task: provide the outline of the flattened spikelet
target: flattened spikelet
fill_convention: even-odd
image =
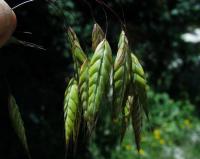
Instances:
[[[76,63],[77,60],[78,66],[81,66],[87,58],[87,57],[84,52],[80,45],[79,41],[76,35],[76,34],[70,26],[68,30],[68,35],[70,43],[71,43],[72,54]]]
[[[95,23],[93,28],[92,35],[92,49],[94,52],[99,43],[103,40],[105,36],[103,31],[100,26],[96,23]]]
[[[136,95],[133,100],[133,105],[131,107],[131,112],[132,126],[134,131],[135,139],[136,144],[138,152],[140,149],[141,136],[142,120],[142,110],[138,96],[139,95]]]
[[[126,104],[122,111],[122,124],[121,128],[122,126],[121,131],[121,143],[123,140],[124,136],[126,132],[126,130],[128,126],[131,114],[130,109],[133,103],[133,97],[129,96],[128,97],[128,98],[126,102]]]
[[[133,91],[131,91],[131,95],[135,98],[133,98],[133,103],[131,107],[132,124],[134,131],[135,136],[135,140],[138,151],[140,150],[141,131],[142,125],[143,112],[145,112],[145,113],[148,119],[148,116],[147,102],[146,89],[147,86],[144,71],[139,61],[136,56],[132,53],[131,54],[131,81],[132,87],[131,87]]]
[[[85,116],[88,105],[89,89],[89,62],[87,59],[82,66],[80,71],[79,86],[80,95],[82,107],[83,109],[84,118],[87,116]]]
[[[131,52],[132,68],[132,72],[133,84],[136,92],[137,92],[139,96],[139,100],[145,113],[147,117],[148,118],[149,118],[148,116],[149,112],[147,106],[147,85],[145,77],[144,71],[136,56],[132,53]]]
[[[65,133],[66,145],[68,145],[69,141],[73,134],[74,128],[75,130],[76,119],[78,111],[79,98],[78,97],[78,85],[76,80],[72,79],[71,79],[67,88],[66,93],[65,91],[64,104],[64,113],[65,129]]]
[[[9,109],[9,113],[12,124],[14,129],[22,144],[26,151],[29,158],[29,159],[31,158],[28,146],[27,141],[25,130],[22,118],[17,104],[16,103],[15,99],[11,94],[9,97],[8,105]]]
[[[124,105],[123,105],[125,100],[126,103],[125,94],[128,83],[129,70],[128,65],[128,41],[125,35],[125,33],[126,32],[122,31],[119,42],[118,46],[119,46],[116,59],[115,58],[114,69],[114,74],[113,85],[114,83],[113,90],[114,95],[113,102],[113,107],[112,111],[113,115],[113,120],[117,120],[116,119],[121,111],[122,112]]]
[[[132,67],[132,71],[137,74],[144,78],[145,78],[144,70],[143,69],[139,61],[136,56],[132,53],[131,53]]]
[[[112,53],[109,44],[105,38],[97,47],[93,56],[90,63],[89,74],[89,104],[87,109],[86,116],[88,119],[88,121],[93,128],[94,125],[94,121],[95,123],[97,112],[98,114],[100,104],[102,99],[105,94],[105,89],[109,82],[110,74],[112,66]]]

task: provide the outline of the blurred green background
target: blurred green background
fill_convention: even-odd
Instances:
[[[133,133],[130,125],[128,129],[124,141],[120,144],[112,129],[109,114],[100,119],[94,137],[84,145],[79,145],[76,158],[84,159],[131,159],[135,158],[148,159],[200,159],[200,153],[200,61],[200,4],[199,0],[152,0],[145,1],[135,0],[113,0],[111,1],[105,1],[120,17],[127,27],[127,33],[130,45],[132,49],[140,60],[146,72],[150,89],[148,93],[149,107],[151,118],[151,123],[145,121],[142,139],[142,148],[138,154],[135,147]],[[23,117],[31,152],[33,159],[39,158],[46,159],[63,159],[65,155],[65,149],[63,121],[63,96],[67,82],[73,74],[73,62],[70,53],[69,46],[66,34],[66,29],[69,25],[75,30],[85,51],[88,55],[91,45],[91,33],[94,22],[93,17],[106,31],[106,23],[108,23],[107,36],[113,51],[113,55],[116,55],[118,38],[121,30],[121,25],[119,19],[109,9],[105,9],[107,16],[107,22],[102,6],[95,2],[95,0],[87,0],[92,9],[92,14],[89,6],[82,0],[43,0],[36,0],[36,1],[15,10],[18,20],[18,25],[14,36],[21,40],[32,42],[46,47],[46,51],[12,44],[6,46],[0,50],[0,147],[0,159],[21,159],[26,158],[22,147],[13,131],[8,117],[7,100],[7,83],[9,83],[12,92],[16,99]],[[9,6],[14,6],[23,1],[19,0],[12,1],[7,0]],[[30,32],[33,34],[27,34],[23,32]]]

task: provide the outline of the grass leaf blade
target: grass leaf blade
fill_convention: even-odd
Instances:
[[[28,154],[29,159],[31,159],[30,152],[28,146],[25,130],[23,121],[20,113],[19,108],[14,97],[12,96],[14,95],[10,95],[9,98],[8,102],[9,112],[10,118],[14,129],[25,150],[26,150],[27,156]]]

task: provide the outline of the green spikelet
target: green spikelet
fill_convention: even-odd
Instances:
[[[122,110],[124,106],[123,104],[125,99],[125,103],[126,101],[125,96],[126,90],[128,83],[129,68],[128,63],[128,41],[125,35],[125,33],[126,32],[122,31],[119,42],[118,46],[119,46],[116,59],[115,60],[114,67],[114,71],[113,90],[113,97],[114,95],[113,102],[113,107],[112,111],[113,115],[113,120],[116,120],[119,114]]]
[[[68,32],[69,42],[70,40],[72,52],[74,59],[75,63],[77,60],[78,66],[81,66],[87,58],[87,57],[84,52],[80,45],[79,41],[76,35],[76,34],[71,27],[69,27]]]
[[[122,44],[122,42],[123,44],[125,39],[123,38],[126,38],[127,41],[127,38],[125,34],[125,31],[123,29],[120,34],[118,43],[118,47],[119,49]]]
[[[16,103],[15,99],[11,94],[9,97],[8,105],[9,109],[9,113],[10,117],[13,127],[15,130],[15,131],[21,142],[26,151],[29,158],[29,159],[31,158],[28,146],[27,141],[25,130],[22,118],[17,104]]]
[[[110,46],[106,39],[104,39],[97,47],[93,56],[90,63],[89,74],[89,102],[86,114],[87,119],[90,124],[91,127],[93,127],[95,122],[96,116],[99,110],[99,107],[101,103],[101,100],[103,100],[103,96],[105,95],[105,89],[109,82],[111,69],[112,67],[112,54]]]
[[[103,40],[105,36],[103,31],[100,26],[96,23],[95,23],[93,28],[92,35],[92,49],[94,52],[99,43]]]
[[[133,104],[131,107],[132,126],[134,130],[136,146],[138,151],[140,150],[141,133],[143,114],[144,111],[148,119],[148,112],[147,105],[146,100],[147,102],[146,89],[147,86],[146,81],[144,71],[136,56],[132,53],[131,54],[131,73],[132,87],[133,92],[131,92],[132,96],[134,97],[133,100]]]
[[[136,144],[138,152],[140,150],[141,134],[142,122],[142,118],[143,114],[141,113],[143,113],[140,103],[138,95],[136,94],[134,98],[133,99],[133,105],[131,107],[131,112],[132,126],[134,131],[135,139]]]
[[[136,56],[132,53],[131,52],[132,68],[132,74],[133,82],[135,90],[138,94],[139,96],[139,100],[145,113],[147,117],[148,118],[149,118],[148,116],[149,112],[147,106],[147,83],[145,77],[144,71]]]
[[[144,70],[143,69],[139,61],[136,56],[132,53],[131,53],[132,67],[132,71],[137,74],[144,78],[145,78]]]
[[[79,98],[78,97],[78,85],[76,81],[77,80],[71,79],[67,88],[66,93],[65,91],[64,102],[64,112],[65,130],[65,134],[66,144],[67,146],[72,135],[73,135],[74,140],[75,138],[75,134],[73,134],[74,131],[76,123],[76,119],[78,111]]]
[[[126,104],[122,111],[122,118],[121,133],[121,143],[123,140],[124,136],[126,132],[126,130],[128,126],[130,118],[131,113],[130,110],[131,107],[133,103],[133,97],[129,96],[128,97],[128,98],[126,102]]]
[[[80,95],[82,107],[83,109],[84,119],[85,117],[86,112],[88,105],[89,89],[89,62],[87,59],[82,66],[80,71],[79,86]]]

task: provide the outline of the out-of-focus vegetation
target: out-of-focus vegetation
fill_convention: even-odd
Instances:
[[[134,144],[133,132],[131,126],[129,127],[124,140],[121,144],[117,144],[113,147],[109,147],[108,144],[104,144],[104,148],[109,152],[111,152],[111,156],[109,158],[118,159],[125,158],[130,159],[139,157],[143,159],[157,158],[162,159],[166,159],[170,158],[175,159],[188,159],[192,158],[197,159],[199,158],[200,142],[200,126],[199,119],[194,116],[194,106],[188,101],[175,101],[169,97],[167,93],[156,93],[150,90],[148,94],[149,99],[149,103],[151,107],[151,124],[144,128],[144,132],[142,136],[142,149],[138,152]],[[94,142],[90,145],[90,150],[93,156],[92,158],[101,159],[108,158],[105,154],[101,152],[101,145]],[[105,138],[109,136],[108,133],[111,130],[107,127],[104,127],[102,132]]]
[[[199,82],[200,80],[200,42],[187,42],[182,38],[184,33],[191,32],[195,29],[200,27],[200,4],[198,0],[150,0],[146,1],[132,0],[115,0],[106,2],[119,16],[123,17],[122,9],[124,10],[127,32],[131,46],[139,58],[148,74],[147,74],[150,87],[155,91],[149,91],[149,104],[151,115],[151,122],[145,128],[142,140],[142,148],[140,152],[141,158],[152,159],[150,158],[162,159],[166,158],[185,159],[196,159],[200,157],[200,118],[199,120],[200,88]],[[15,10],[18,18],[18,25],[15,36],[20,39],[37,43],[43,45],[48,51],[44,51],[15,45],[8,45],[0,50],[0,104],[2,109],[0,111],[0,123],[1,127],[0,136],[0,158],[8,159],[17,158],[26,158],[22,148],[11,128],[8,116],[6,104],[7,87],[6,83],[9,82],[13,93],[20,107],[27,131],[27,136],[33,158],[55,158],[60,159],[64,157],[65,153],[63,119],[63,96],[67,81],[72,74],[72,62],[68,47],[68,42],[66,36],[66,27],[71,26],[77,33],[80,39],[81,44],[86,51],[89,52],[92,26],[93,22],[89,7],[81,0],[59,0],[54,2],[38,1]],[[98,124],[98,129],[93,139],[79,152],[79,156],[87,158],[133,158],[138,156],[134,145],[132,131],[128,130],[124,142],[120,145],[116,139],[115,134],[111,128],[111,122],[106,114],[104,119],[100,120]],[[115,47],[121,28],[120,23],[114,14],[108,10],[106,10],[108,18],[108,38],[114,51]],[[106,22],[102,7],[93,0],[88,0],[92,8],[94,16],[97,22],[106,30]],[[12,7],[21,1],[7,1]],[[28,35],[21,33],[24,31],[30,31],[33,35]],[[112,54],[116,54],[115,50]]]
[[[134,144],[134,140],[131,126],[129,127],[126,135],[124,140],[121,144],[121,146],[118,144],[111,148],[107,147],[107,151],[111,152],[110,158],[117,159],[125,158],[130,159],[139,157],[143,159],[159,158],[160,159],[188,159],[192,158],[197,159],[199,158],[200,142],[200,125],[198,117],[194,117],[194,106],[188,101],[175,101],[170,98],[167,93],[156,93],[152,91],[149,91],[149,102],[151,105],[151,125],[147,124],[146,130],[142,136],[142,148],[138,153],[136,149]],[[99,150],[99,144],[92,143],[90,149],[94,159],[100,159],[109,158]],[[106,134],[110,129],[104,129],[103,133]]]

